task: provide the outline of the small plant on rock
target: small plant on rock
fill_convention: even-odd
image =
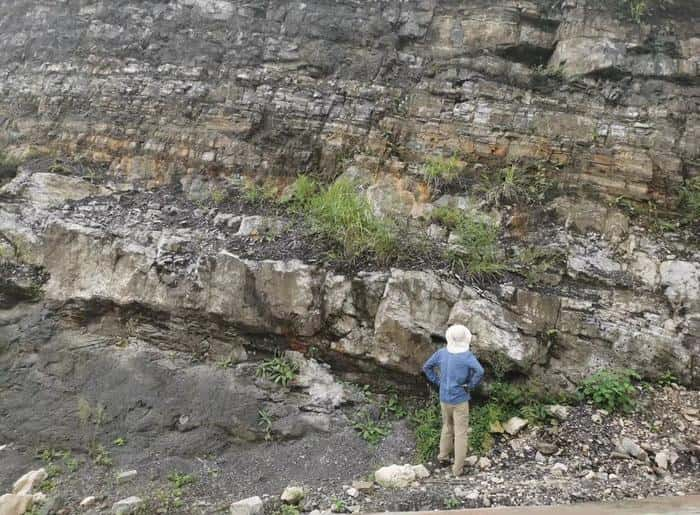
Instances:
[[[401,419],[407,417],[409,413],[405,406],[402,403],[399,398],[397,393],[392,392],[381,406],[382,418],[390,418]]]
[[[300,515],[300,511],[298,507],[293,505],[283,504],[279,510],[275,512],[275,515]]]
[[[227,193],[225,189],[213,189],[210,193],[212,200],[214,204],[219,205],[223,203],[226,199],[227,195]]]
[[[631,370],[602,370],[583,381],[580,390],[584,398],[590,401],[599,408],[605,409],[609,411],[632,411],[635,404],[634,396],[636,392],[631,380],[640,380],[640,376],[635,372]]]
[[[110,452],[106,449],[101,444],[97,444],[90,450],[90,454],[95,464],[101,466],[106,467],[110,467],[113,465],[113,461]]]
[[[243,181],[243,196],[250,204],[260,204],[273,201],[277,197],[278,190],[277,186],[271,181],[269,179],[259,183],[253,180],[247,179]]]
[[[196,482],[195,477],[190,474],[186,474],[176,471],[168,475],[167,478],[176,489],[181,489],[185,487]]]
[[[19,162],[15,159],[8,156],[4,153],[0,151],[0,186],[6,181],[12,179],[16,175]]]
[[[685,223],[700,223],[700,177],[695,177],[695,178],[688,180],[685,185],[681,188],[679,202],[679,207],[682,216]]]
[[[458,241],[448,249],[446,256],[452,268],[459,272],[465,272],[474,277],[499,276],[507,266],[499,256],[498,239],[498,227],[489,219],[485,216],[473,213],[462,218],[454,230]]]
[[[443,501],[444,505],[445,508],[449,510],[456,509],[462,506],[462,501],[457,498],[453,496],[447,498]]]
[[[623,14],[628,16],[636,23],[640,25],[648,10],[648,6],[646,0],[618,0],[618,5]]]
[[[566,260],[566,256],[561,251],[548,249],[533,248],[529,248],[522,251],[516,258],[511,270],[524,276],[529,286],[533,286],[542,283],[547,275],[557,270],[557,268],[563,266]]]
[[[313,199],[316,197],[320,189],[318,183],[313,179],[306,175],[299,175],[290,188],[289,194],[285,201],[290,204],[293,210],[301,212],[306,212],[309,208]]]
[[[258,426],[262,428],[265,433],[265,441],[272,441],[272,418],[269,412],[265,409],[258,410]]]
[[[454,229],[460,222],[465,215],[463,211],[459,209],[446,206],[440,206],[432,211],[431,215],[431,219],[450,229]]]
[[[217,367],[224,369],[232,368],[235,363],[235,360],[233,354],[231,354],[226,357],[221,359],[217,362]]]
[[[660,386],[670,386],[674,384],[678,384],[680,379],[676,376],[670,371],[668,369],[665,373],[660,376],[657,382]]]
[[[364,411],[353,423],[354,429],[358,431],[360,435],[365,441],[371,445],[376,445],[385,437],[389,434],[389,428],[386,424],[373,420],[369,414]]]
[[[423,175],[426,182],[433,191],[439,191],[444,187],[453,183],[459,178],[465,165],[460,160],[453,156],[448,158],[440,156],[434,156],[428,158],[423,168]]]
[[[272,380],[275,383],[285,387],[295,378],[299,371],[299,367],[294,361],[282,356],[277,356],[271,359],[263,361],[256,369],[256,376]]]
[[[332,498],[331,511],[334,513],[344,513],[348,512],[347,505],[344,500],[335,498],[333,500]]]

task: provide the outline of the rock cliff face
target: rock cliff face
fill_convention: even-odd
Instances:
[[[1,191],[0,254],[8,264],[3,282],[9,307],[32,299],[37,288],[70,326],[101,319],[92,329],[116,336],[133,335],[162,347],[246,357],[246,348],[273,348],[266,338],[288,346],[317,347],[329,357],[370,373],[378,367],[415,378],[424,359],[440,344],[446,324],[460,321],[475,329],[477,350],[489,366],[569,389],[595,368],[629,365],[652,377],[670,371],[686,384],[697,384],[700,328],[700,268],[697,241],[649,233],[603,199],[619,196],[670,206],[678,185],[698,175],[700,78],[700,7],[695,1],[653,2],[637,21],[629,14],[632,2],[564,1],[279,1],[179,0],[170,2],[17,0],[0,5],[0,143],[6,153],[49,152],[105,166],[81,174],[42,165],[27,167]],[[439,204],[474,202],[469,196],[445,197],[432,204],[420,170],[427,157],[453,155],[482,169],[526,160],[557,168],[563,181],[589,187],[589,197],[558,198],[545,212],[555,222],[538,224],[532,215],[525,235],[517,233],[517,211],[494,214],[508,233],[510,250],[533,245],[558,252],[561,262],[538,287],[509,277],[486,290],[453,278],[445,270],[388,268],[343,273],[311,261],[301,250],[277,257],[274,236],[268,244],[255,237],[262,224],[283,233],[294,220],[198,208],[189,201],[219,181],[249,176],[283,179],[305,171],[332,178],[343,172],[360,178],[376,211],[418,219]],[[37,279],[29,287],[13,276],[16,265],[34,267]],[[19,337],[13,310],[3,325],[9,342]]]
[[[409,377],[419,375],[421,365],[440,343],[448,323],[466,323],[475,333],[474,349],[486,364],[499,371],[538,379],[558,388],[571,388],[591,372],[602,367],[631,367],[652,378],[670,372],[686,383],[697,383],[700,327],[700,269],[697,251],[680,242],[657,240],[638,228],[626,229],[622,242],[554,225],[538,230],[532,238],[562,253],[561,266],[549,271],[549,285],[530,285],[512,277],[486,289],[462,283],[444,271],[394,269],[344,274],[295,258],[293,251],[284,258],[269,259],[261,237],[244,229],[260,216],[228,215],[215,208],[204,212],[182,197],[164,190],[119,193],[74,177],[24,169],[2,192],[8,200],[0,211],[0,249],[11,267],[4,272],[10,309],[3,333],[9,342],[22,340],[24,330],[14,324],[18,304],[33,298],[21,291],[40,291],[58,317],[71,327],[88,327],[105,338],[138,338],[164,349],[178,350],[213,359],[226,356],[236,361],[246,360],[246,349],[270,349],[276,346],[312,348],[361,372],[373,372],[379,367]],[[39,270],[32,287],[15,279],[13,262]],[[571,223],[586,227],[591,219],[569,206]],[[293,230],[294,220],[283,217],[275,220],[281,234]],[[270,248],[284,245],[279,236],[268,235]],[[53,198],[54,205],[41,205],[42,198]],[[613,212],[603,222],[623,215]]]
[[[664,199],[683,178],[698,174],[700,37],[696,29],[700,8],[695,1],[650,2],[638,24],[630,17],[631,0],[492,1],[380,0],[242,2],[233,0],[115,1],[66,1],[18,0],[0,5],[0,142],[14,149],[56,150],[102,162],[121,174],[153,184],[202,173],[292,175],[301,170],[332,172],[356,160],[375,171],[410,175],[426,156],[438,153],[511,160],[533,158],[558,164],[599,191],[639,199]]]

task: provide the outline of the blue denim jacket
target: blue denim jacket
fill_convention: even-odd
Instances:
[[[426,362],[423,367],[423,371],[432,383],[439,386],[441,403],[458,404],[470,400],[469,391],[475,388],[480,382],[484,373],[483,368],[472,352],[466,352],[453,354],[442,348],[433,354]],[[439,368],[439,376],[435,371]]]

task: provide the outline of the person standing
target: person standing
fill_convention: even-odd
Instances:
[[[468,449],[469,405],[470,391],[478,386],[484,375],[484,369],[470,349],[472,335],[468,328],[462,325],[453,325],[446,330],[447,345],[434,353],[425,363],[422,369],[429,381],[438,386],[441,406],[442,426],[438,459],[442,464],[447,464],[454,449],[454,460],[452,471],[455,476],[460,476],[463,472],[464,464]]]

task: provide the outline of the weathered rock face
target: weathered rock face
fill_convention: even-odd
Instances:
[[[697,173],[700,40],[696,30],[700,9],[694,0],[667,3],[647,2],[650,12],[639,25],[613,3],[590,0],[541,1],[479,0],[464,2],[425,0],[364,2],[360,0],[250,3],[228,0],[54,2],[22,0],[0,5],[0,143],[18,151],[32,147],[85,155],[135,180],[161,184],[186,172],[287,174],[306,169],[333,170],[350,158],[365,168],[406,175],[427,155],[441,153],[509,159],[534,158],[564,165],[583,181],[606,193],[637,198],[662,197],[683,178]]]
[[[87,187],[68,188],[76,178],[59,176],[45,181],[38,172],[31,183],[43,188],[40,192],[17,187],[28,180],[22,173],[2,190],[8,200],[0,210],[0,231],[10,263],[21,262],[42,269],[44,303],[71,328],[87,327],[101,337],[121,338],[136,337],[157,347],[240,361],[252,350],[284,346],[314,347],[369,372],[379,367],[416,378],[425,359],[444,341],[443,332],[450,322],[468,324],[475,336],[473,347],[482,361],[493,368],[540,379],[559,388],[569,388],[592,371],[604,367],[632,367],[651,377],[671,371],[685,383],[698,382],[698,256],[682,246],[662,245],[650,237],[630,231],[619,245],[562,228],[550,228],[536,237],[563,250],[563,266],[553,288],[532,287],[510,280],[488,290],[462,285],[450,275],[434,271],[393,270],[342,275],[296,259],[243,258],[234,253],[241,231],[216,223],[223,217],[234,216],[214,209],[196,219],[197,226],[167,218],[164,211],[184,211],[175,200],[166,205],[157,191],[111,195],[63,204]],[[35,298],[32,283],[20,275],[5,277],[7,296],[2,305],[10,312],[1,333],[8,342],[21,341],[35,317],[21,317],[17,304]],[[325,386],[308,394],[322,405],[335,404],[340,393]],[[54,198],[56,208],[31,199]],[[276,222],[287,228],[292,222],[281,218]]]

